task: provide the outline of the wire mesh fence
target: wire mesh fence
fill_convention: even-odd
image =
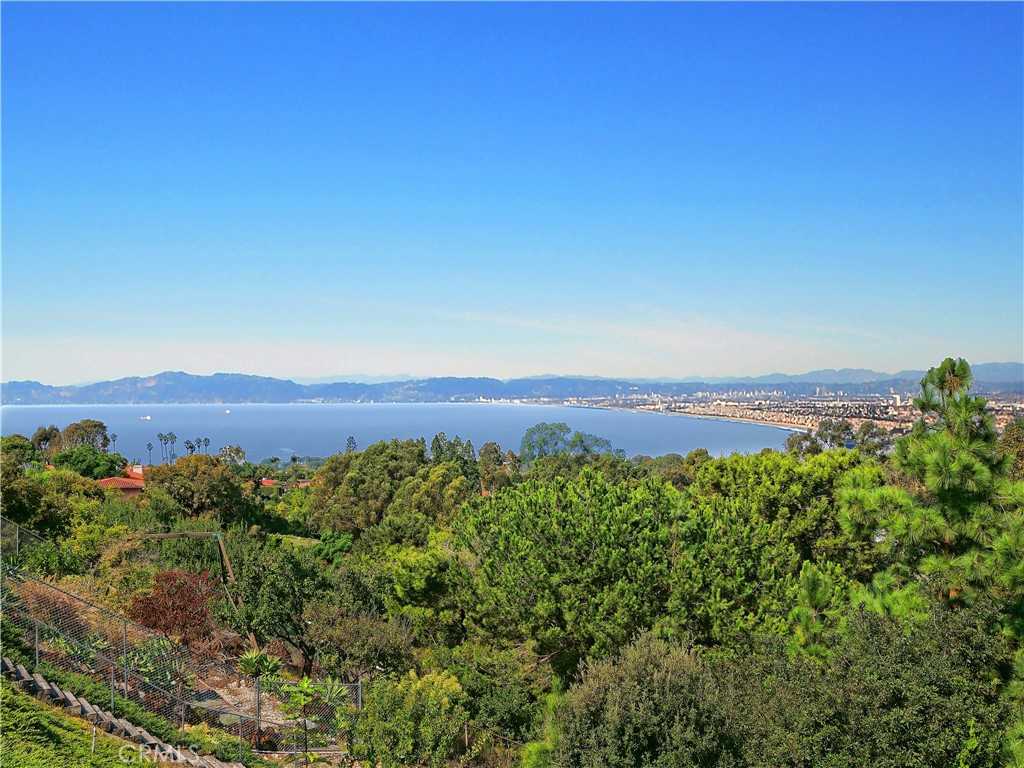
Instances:
[[[33,546],[45,543],[45,539],[18,525],[0,516],[0,557],[19,559]]]
[[[338,751],[346,747],[345,714],[350,707],[362,707],[362,683],[315,683],[301,696],[296,696],[299,683],[247,676],[232,665],[204,655],[21,569],[18,564],[27,548],[46,541],[5,519],[0,518],[3,559],[2,609],[5,620],[17,627],[39,661],[109,686],[111,696],[131,701],[184,732],[202,724],[237,738],[239,755],[245,744],[259,752]]]

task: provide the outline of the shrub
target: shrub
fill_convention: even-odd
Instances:
[[[644,633],[615,657],[588,665],[579,684],[570,692],[563,725],[563,765],[567,768],[624,768],[643,765],[652,768],[681,768],[686,766],[719,767],[739,765],[739,745],[728,727],[726,714],[711,674],[692,649],[671,645]]]
[[[356,727],[356,750],[372,764],[379,764],[384,768],[402,768],[409,765],[419,765],[437,768],[447,765],[447,760],[456,753],[457,737],[469,715],[464,706],[465,695],[455,676],[439,673],[429,673],[421,677],[411,671],[406,677],[378,680],[371,687]]]
[[[135,595],[128,611],[129,617],[143,625],[156,630],[170,637],[178,637],[186,644],[194,643],[206,637],[213,630],[210,618],[212,600],[216,595],[216,585],[207,573],[193,574],[175,570],[157,573],[152,593]]]

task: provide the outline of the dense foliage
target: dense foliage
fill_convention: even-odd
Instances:
[[[23,554],[26,567],[179,639],[202,638],[203,649],[294,678],[306,674],[364,681],[366,707],[350,724],[353,752],[383,765],[642,766],[1024,766],[1024,438],[1019,420],[999,434],[983,399],[971,395],[970,367],[951,358],[927,373],[917,402],[922,418],[906,436],[887,435],[875,425],[833,421],[791,438],[785,451],[713,458],[707,453],[625,458],[606,441],[559,424],[539,424],[525,434],[518,454],[487,442],[478,451],[460,438],[393,440],[358,449],[353,439],[327,461],[274,460],[252,465],[238,445],[211,457],[195,444],[177,461],[168,437],[138,499],[98,490],[86,463],[45,471],[46,459],[66,454],[108,457],[105,426],[95,421],[3,438],[4,515],[54,539]],[[135,535],[141,532],[220,532],[232,572],[213,538],[152,540]]]

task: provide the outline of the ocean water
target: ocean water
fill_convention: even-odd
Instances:
[[[477,449],[490,440],[517,452],[524,432],[538,422],[563,422],[573,429],[603,437],[630,456],[641,454],[656,456],[674,452],[682,455],[701,446],[714,455],[757,452],[765,448],[781,449],[789,432],[778,427],[649,412],[560,406],[472,403],[468,404],[311,404],[4,406],[0,409],[0,431],[4,435],[18,433],[30,436],[40,426],[54,424],[60,427],[87,418],[102,420],[117,437],[116,450],[130,460],[149,461],[146,444],[152,441],[154,461],[160,461],[159,433],[175,432],[177,455],[186,455],[184,440],[209,437],[211,454],[228,445],[241,445],[251,462],[274,456],[286,461],[291,456],[327,456],[345,449],[347,436],[353,436],[360,450],[379,440],[425,437],[428,443],[437,432],[470,440]]]

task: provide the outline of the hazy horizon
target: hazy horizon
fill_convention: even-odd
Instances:
[[[708,381],[717,380],[724,381],[773,376],[804,376],[817,371],[870,371],[874,373],[895,375],[909,371],[923,371],[928,369],[903,368],[898,370],[883,371],[845,366],[837,369],[815,369],[800,371],[775,370],[747,375],[701,376],[697,375],[676,379],[663,377],[657,378],[638,376],[610,377],[597,374],[576,373],[566,374],[542,373],[523,376],[501,377],[478,374],[467,376],[418,376],[403,374],[372,376],[361,374],[347,374],[310,378],[283,375],[268,377],[292,382],[303,385],[338,383],[387,383],[420,380],[434,378],[488,378],[502,381],[553,378],[561,377],[584,379],[619,379],[638,383],[645,382],[663,382]],[[39,379],[1,379],[5,383],[13,383],[21,381],[32,381],[48,386],[63,387],[83,387],[105,382],[136,378],[141,379],[153,378],[165,374],[182,374],[194,376],[232,375],[253,376],[263,376],[242,371],[218,371],[208,374],[199,374],[184,370],[165,370],[152,373],[136,373],[119,376],[73,382],[67,381],[43,381]],[[973,367],[980,365],[1024,365],[1024,361],[970,361]]]
[[[846,368],[925,369],[952,355],[975,362],[1021,359],[1024,337],[1024,6],[1018,4],[348,4],[5,3],[2,7],[2,379],[56,383],[118,379],[145,370],[229,371],[296,379],[354,376],[487,376],[504,379],[550,374],[674,380]]]

